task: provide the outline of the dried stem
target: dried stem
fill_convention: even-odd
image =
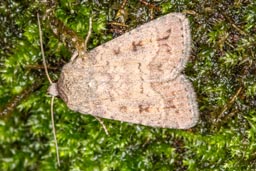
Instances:
[[[224,116],[224,114],[228,109],[234,102],[237,98],[240,93],[241,93],[242,89],[242,87],[240,87],[237,91],[236,93],[231,99],[228,103],[226,106],[225,104],[225,106],[218,117],[218,121],[219,120]]]

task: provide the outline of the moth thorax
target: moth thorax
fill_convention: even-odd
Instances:
[[[57,86],[57,83],[52,83],[48,89],[48,94],[49,94],[53,96],[58,96],[59,94]]]

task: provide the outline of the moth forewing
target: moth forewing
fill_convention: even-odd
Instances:
[[[68,107],[73,110],[81,113],[88,114],[105,118],[146,125],[156,127],[177,128],[184,129],[192,127],[196,124],[198,117],[198,112],[195,94],[190,82],[180,73],[184,67],[188,59],[190,50],[190,34],[188,21],[183,14],[173,13],[159,18],[143,25],[90,51],[86,58],[78,58],[64,66],[58,84],[59,96],[66,102]]]

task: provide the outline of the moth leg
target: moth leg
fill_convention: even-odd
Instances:
[[[84,50],[81,51],[77,50],[74,52],[70,60],[71,62],[75,62],[74,61],[78,56],[83,57],[86,55],[87,51],[87,46],[89,39],[91,35],[92,29],[92,17],[90,17],[89,20],[89,28],[84,44]]]
[[[75,51],[72,56],[70,60],[72,62],[76,59],[79,54],[78,51]]]
[[[109,133],[105,125],[102,120],[98,117],[97,116],[93,116],[97,119],[96,120],[100,121],[99,122],[102,126],[107,136],[108,134],[109,136]]]
[[[92,17],[90,17],[89,20],[89,27],[88,31],[84,44],[84,51],[87,52],[87,46],[89,39],[91,35],[92,29]]]

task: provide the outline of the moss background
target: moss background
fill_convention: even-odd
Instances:
[[[64,170],[115,171],[142,170],[146,171],[187,170],[254,170],[256,166],[256,60],[255,52],[256,40],[256,0],[216,0],[212,1],[196,0],[163,0],[117,1],[87,1],[71,0],[49,1],[45,2],[29,0],[16,1],[12,0],[6,0],[0,2],[0,106],[0,170],[4,171],[13,170]],[[193,41],[191,58],[184,72],[193,83],[196,92],[200,110],[200,122],[191,130],[178,130],[154,128],[102,119],[111,135],[106,135],[101,125],[94,117],[71,112],[60,99],[55,101],[55,121],[60,152],[61,166],[57,167],[50,115],[50,97],[46,94],[49,84],[42,68],[42,59],[39,44],[39,37],[36,16],[37,11],[41,16],[44,46],[51,77],[57,81],[62,66],[68,62],[76,45],[70,41],[70,37],[75,36],[82,39],[87,35],[89,17],[93,16],[93,32],[87,48],[91,49],[135,27],[161,15],[173,12],[184,12],[190,20]],[[56,27],[62,34],[54,34],[51,25]],[[117,22],[125,26],[117,26]],[[59,24],[65,24],[65,28]]]

